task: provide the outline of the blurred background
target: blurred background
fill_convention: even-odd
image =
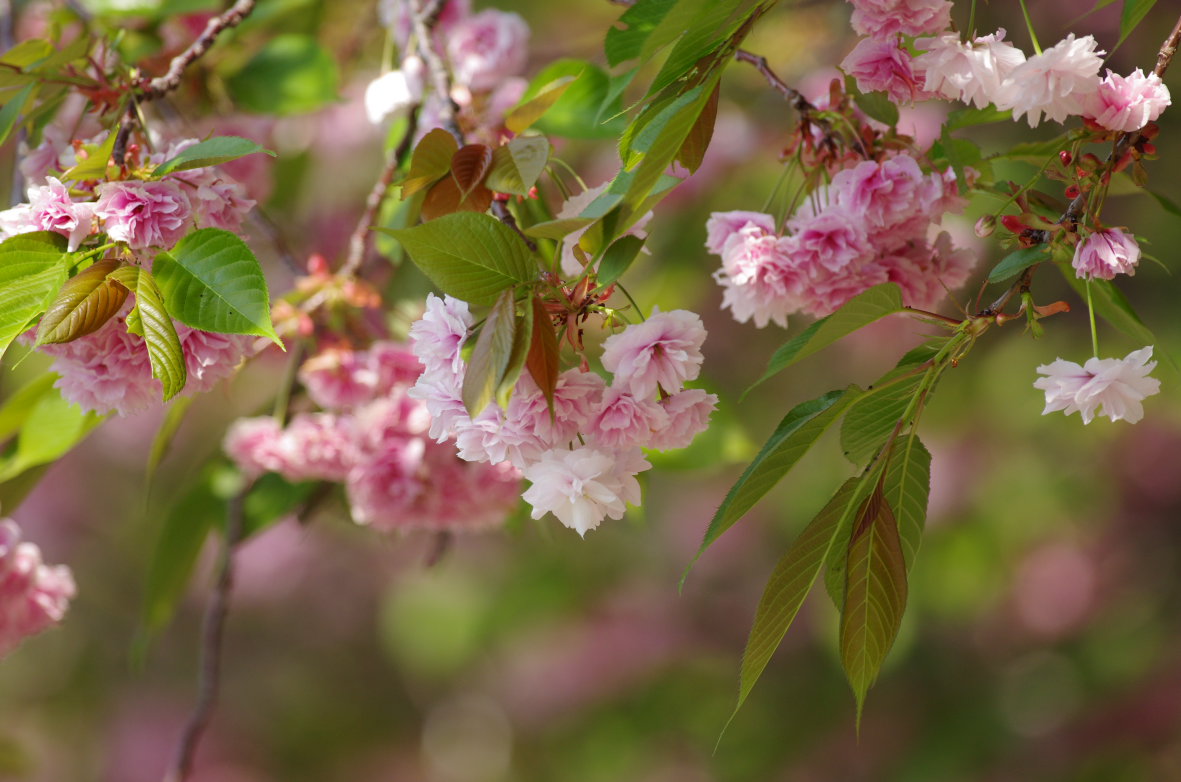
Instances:
[[[310,518],[281,520],[242,546],[226,644],[222,702],[198,757],[198,782],[754,782],[1064,780],[1181,781],[1181,376],[1164,359],[1157,371],[1163,387],[1139,425],[1040,415],[1043,397],[1032,385],[1038,364],[1089,356],[1085,305],[1051,271],[1035,280],[1038,302],[1067,299],[1075,311],[1046,320],[1046,337],[1034,341],[1017,322],[991,332],[940,386],[919,430],[934,456],[930,512],[901,635],[868,701],[857,740],[854,705],[836,655],[837,615],[822,588],[812,595],[762,680],[714,750],[735,701],[740,657],[759,596],[778,556],[852,470],[831,436],[696,564],[680,593],[677,585],[719,500],[781,416],[794,404],[850,382],[870,383],[921,337],[905,321],[881,323],[738,399],[786,334],[737,324],[722,310],[703,228],[710,211],[761,210],[779,175],[778,158],[796,117],[754,70],[738,63],[725,75],[717,132],[701,172],[665,201],[649,227],[651,251],[624,279],[642,305],[700,311],[709,329],[702,385],[722,397],[713,425],[689,450],[653,458],[642,507],[580,539],[554,521],[518,515],[503,532],[459,537],[433,566],[434,538],[380,535],[352,524],[339,502],[325,503]],[[110,421],[50,471],[13,516],[51,562],[71,565],[80,591],[63,626],[29,641],[0,664],[0,779],[40,782],[158,782],[193,702],[200,617],[215,563],[211,544],[174,622],[145,649],[138,641],[145,576],[164,519],[213,455],[229,420],[265,409],[280,380],[284,358],[269,353],[192,407],[147,496],[144,467],[161,412]],[[210,96],[178,95],[168,108],[177,129],[247,135],[280,152],[239,173],[263,206],[247,237],[267,265],[273,293],[282,294],[311,253],[338,260],[382,161],[386,130],[368,123],[360,97],[381,68],[386,36],[369,1],[261,0],[255,17],[209,59]],[[854,43],[844,2],[781,3],[745,42],[788,82],[819,93]],[[532,27],[529,76],[559,57],[602,61],[602,37],[622,8],[604,0],[505,0],[496,7],[521,13]],[[81,4],[106,30],[121,30],[124,54],[156,69],[201,28],[210,2],[92,0]],[[310,42],[308,80],[340,95],[328,105],[277,117],[229,74],[278,34]],[[1147,261],[1122,287],[1158,337],[1157,354],[1181,355],[1176,283],[1166,268]],[[1119,3],[1075,21],[1085,7],[1072,0],[1033,0],[1032,15],[1042,44],[1091,32],[1108,51],[1118,39]],[[1148,250],[1171,266],[1181,222],[1145,194],[1110,199],[1104,218],[1152,240]],[[1151,66],[1178,7],[1160,3],[1109,62],[1118,73]],[[1149,188],[1181,203],[1180,113],[1165,113]],[[556,141],[557,154],[595,186],[619,166],[611,141]],[[995,202],[984,195],[949,229],[979,252],[979,274],[958,296],[969,310],[988,269],[1008,251],[972,235],[971,224]],[[1055,133],[1008,123],[969,129],[987,153]],[[391,297],[413,300],[429,288],[412,266],[390,263],[375,272]],[[978,8],[981,33],[1009,24],[1009,39],[1031,51],[1016,2]],[[61,10],[56,2],[17,2],[17,36],[39,36]],[[929,143],[946,108],[932,104],[905,111],[902,126]],[[1118,357],[1140,346],[1100,323],[1101,353]],[[32,359],[0,374],[0,397],[44,367]],[[1024,182],[1035,166],[998,162],[993,175]],[[967,3],[956,3],[955,20],[966,25]]]

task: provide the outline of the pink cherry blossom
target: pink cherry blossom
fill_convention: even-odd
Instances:
[[[419,6],[419,0],[379,0],[378,9],[381,22],[390,29],[399,48],[405,50],[414,33],[413,16]],[[434,36],[440,42],[445,41],[458,23],[470,16],[470,0],[444,0],[436,23],[433,30]]]
[[[28,191],[30,211],[37,230],[53,231],[67,237],[69,251],[73,252],[93,230],[95,204],[86,202],[76,202],[72,200],[68,189],[55,177],[47,177],[45,186],[31,186]]]
[[[0,238],[6,239],[21,234],[42,230],[30,204],[22,203],[0,212]]]
[[[165,179],[153,181],[128,180],[103,183],[98,189],[99,198],[95,206],[95,215],[104,221],[104,230],[112,240],[125,242],[133,249],[141,250],[151,247],[170,248],[186,234],[191,226],[191,202],[176,181]]]
[[[627,504],[639,504],[641,496],[640,487],[634,476],[651,467],[638,448],[622,452],[611,452],[587,445],[572,450],[556,449],[545,452],[538,460],[523,471],[524,477],[533,484],[522,496],[532,507],[532,518],[539,519],[550,512],[564,525],[585,536],[586,532],[597,527],[603,518],[621,519],[626,511]]]
[[[724,289],[722,307],[730,309],[735,319],[744,323],[753,318],[756,327],[762,328],[772,321],[786,329],[788,314],[798,309],[806,282],[806,275],[793,264],[789,258],[795,247],[793,239],[779,236],[751,222],[727,238],[722,256],[722,267],[713,274],[714,278]]]
[[[237,419],[231,424],[222,441],[222,449],[247,477],[255,477],[268,472],[280,472],[284,469],[286,462],[284,447],[282,440],[283,428],[277,420],[270,416]]]
[[[788,227],[792,232],[792,239],[788,249],[788,256],[792,264],[810,274],[820,274],[824,271],[839,273],[868,259],[873,253],[865,227],[868,206],[866,202],[858,212],[835,204],[813,216],[802,218],[794,218],[788,222]],[[884,200],[879,197],[866,197],[875,201]]]
[[[1131,352],[1123,359],[1092,357],[1083,366],[1061,359],[1037,368],[1038,373],[1046,376],[1034,382],[1034,387],[1045,391],[1046,405],[1042,415],[1061,410],[1067,415],[1079,412],[1085,424],[1089,424],[1097,414],[1106,416],[1113,421],[1124,420],[1134,424],[1143,418],[1142,400],[1160,391],[1160,381],[1147,375],[1157,366],[1155,361],[1150,361],[1153,345]]]
[[[525,376],[518,382],[507,410],[507,418],[524,432],[531,434],[542,450],[563,447],[575,441],[580,431],[588,431],[601,406],[606,384],[600,376],[592,372],[583,372],[576,368],[560,373],[554,392],[552,417],[544,396],[531,378]]]
[[[354,429],[354,420],[347,416],[338,416],[328,413],[301,413],[294,416],[282,433],[279,444],[282,462],[277,471],[290,481],[318,480],[341,481],[347,476],[354,462],[354,451],[359,434]]]
[[[603,344],[602,362],[604,367],[615,375],[613,386],[628,387],[635,396],[644,398],[654,396],[659,385],[667,393],[674,393],[682,388],[685,381],[695,379],[699,374],[703,358],[701,347],[706,337],[706,332],[699,316],[687,310],[660,311],[654,307],[652,316],[642,323],[630,325],[623,332],[610,336]]]
[[[915,44],[922,53],[914,59],[915,75],[924,77],[923,89],[952,100],[959,100],[983,108],[998,101],[1002,85],[1014,69],[1026,61],[1025,54],[1004,39],[1006,32],[1003,28],[993,34],[977,38],[967,43],[962,42],[957,34],[949,33],[933,38],[918,39]]]
[[[931,97],[922,90],[922,79],[915,75],[911,56],[896,39],[882,40],[864,37],[841,63],[840,68],[847,74],[855,78],[861,92],[885,91],[896,104],[908,104]]]
[[[706,223],[707,237],[705,245],[709,252],[716,255],[721,255],[728,240],[743,229],[752,226],[759,231],[761,235],[776,234],[775,219],[769,214],[745,211],[713,212]]]
[[[953,247],[950,236],[945,232],[940,232],[933,245],[923,240],[912,240],[881,256],[879,262],[886,271],[888,281],[897,283],[902,290],[903,304],[924,309],[933,309],[948,297],[948,292],[960,288],[969,278],[976,262],[975,254],[966,249]]]
[[[841,171],[834,176],[829,191],[830,202],[845,209],[849,219],[860,221],[869,233],[876,233],[875,229],[895,229],[916,219],[923,230],[932,219],[933,209],[944,195],[943,181],[936,176],[925,176],[915,159],[903,153],[882,162],[864,161],[852,168]]]
[[[196,329],[177,323],[176,328],[185,358],[187,377],[184,393],[189,395],[207,392],[222,380],[232,376],[244,358],[251,354],[256,338],[244,335],[214,333]]]
[[[688,447],[696,436],[708,427],[711,414],[717,405],[718,397],[701,389],[686,389],[667,397],[660,402],[666,413],[668,422],[665,428],[655,431],[645,446],[662,451]]]
[[[1081,114],[1098,88],[1100,80],[1098,74],[1102,61],[1096,40],[1090,35],[1077,39],[1072,32],[1062,41],[1014,68],[1002,84],[993,102],[1001,110],[1012,109],[1014,121],[1025,115],[1030,127],[1037,127],[1043,115],[1056,122],[1062,122],[1070,116]]]
[[[428,293],[423,316],[411,326],[409,333],[412,349],[428,373],[444,371],[460,377],[464,365],[460,350],[474,321],[466,302],[449,296],[441,298]]]
[[[602,408],[592,423],[588,433],[593,443],[606,449],[621,450],[637,446],[648,446],[653,434],[670,426],[667,411],[651,398],[638,399],[624,389],[612,387],[606,390],[603,396]]]
[[[1109,280],[1120,274],[1134,275],[1141,253],[1139,246],[1133,237],[1116,228],[1093,232],[1077,245],[1072,263],[1078,278],[1090,277]]]
[[[947,0],[848,0],[853,6],[851,23],[854,30],[860,34],[882,39],[893,37],[899,33],[910,36],[927,35],[941,32],[950,26],[951,1]]]
[[[1150,72],[1147,76],[1138,68],[1126,78],[1114,73],[1109,69],[1106,76],[1083,106],[1083,115],[1102,127],[1116,132],[1133,132],[1156,120],[1171,103],[1170,91],[1156,73]]]
[[[40,185],[45,183],[50,172],[63,171],[77,163],[69,132],[56,125],[48,125],[43,132],[41,144],[30,150],[23,140],[20,145],[20,153],[17,157],[21,174],[30,185]],[[103,139],[107,135],[104,130]]]
[[[375,394],[377,379],[369,364],[365,353],[346,349],[328,348],[303,362],[297,376],[313,402],[323,409],[342,411],[351,409],[371,401]]]
[[[52,566],[43,565],[41,551],[36,544],[21,541],[20,528],[10,519],[0,519],[0,658],[12,651],[27,637],[38,634],[62,621],[71,599],[75,596],[76,589],[71,570],[64,565]]]
[[[424,486],[417,476],[422,464],[427,442],[421,438],[392,438],[383,442],[382,448],[368,454],[354,465],[347,475],[346,489],[353,520],[362,525],[373,524],[385,530],[396,527],[398,517],[406,512],[423,492]]]
[[[111,319],[95,332],[67,343],[41,345],[39,350],[55,358],[50,370],[61,376],[55,383],[65,399],[78,405],[84,410],[105,414],[113,411],[121,415],[129,415],[161,402],[162,386],[152,375],[148,353],[142,337],[127,333],[125,315]]]
[[[516,13],[487,9],[456,23],[447,39],[447,50],[455,80],[460,85],[475,90],[489,90],[494,88],[504,79],[519,75],[524,69],[527,59],[527,46],[530,30],[524,19]]]
[[[210,184],[204,184],[191,193],[191,202],[193,206],[197,223],[202,227],[210,227],[235,232],[239,231],[246,216],[256,206],[256,201],[247,197],[245,187],[235,182],[220,179]]]

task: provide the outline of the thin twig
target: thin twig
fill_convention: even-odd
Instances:
[[[231,498],[227,505],[227,522],[221,551],[218,578],[207,608],[203,624],[197,701],[182,734],[173,766],[167,772],[164,782],[185,782],[191,773],[197,749],[213,715],[219,691],[222,656],[222,644],[234,577],[233,566],[234,550],[244,531],[244,502],[250,487],[248,484]]]
[[[494,216],[504,224],[516,232],[532,252],[537,251],[537,244],[521,230],[515,218],[508,209],[505,203],[499,200],[495,200],[492,204],[492,212]]]
[[[358,222],[350,238],[346,259],[340,270],[342,275],[357,274],[364,262],[372,227],[377,221],[378,213],[398,170],[409,153],[417,130],[417,121],[420,108],[416,106],[410,111],[408,124],[404,134],[396,149],[391,152],[380,176],[368,196],[365,209]]]
[[[788,85],[773,72],[764,56],[756,55],[746,50],[740,49],[735,52],[735,60],[753,65],[764,77],[771,86],[785,96],[793,107],[800,113],[808,117],[817,108],[805,98],[803,94]]]
[[[443,6],[443,0],[424,0],[412,17],[419,50],[431,78],[433,90],[440,103],[439,120],[443,128],[452,134],[460,146],[466,142],[457,121],[458,107],[450,93],[450,76],[446,65],[435,48],[434,44],[433,29]]]

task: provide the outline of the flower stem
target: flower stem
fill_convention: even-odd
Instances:
[[[1090,276],[1086,280],[1086,288],[1089,317],[1093,356],[1098,359],[1098,352],[1097,331],[1095,313],[1092,297],[1091,282]]]
[[[1042,51],[1035,32],[1030,14],[1027,5],[1026,0],[1019,0],[1020,5],[1022,10],[1029,34],[1031,38],[1032,44],[1037,55],[1041,55]]]

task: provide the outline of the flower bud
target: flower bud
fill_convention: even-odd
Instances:
[[[985,238],[989,236],[994,232],[996,225],[996,216],[989,214],[979,218],[974,227],[975,234],[981,238]]]
[[[1061,162],[1063,166],[1069,166],[1073,160],[1073,157],[1069,151],[1065,150],[1061,150],[1058,154]]]

